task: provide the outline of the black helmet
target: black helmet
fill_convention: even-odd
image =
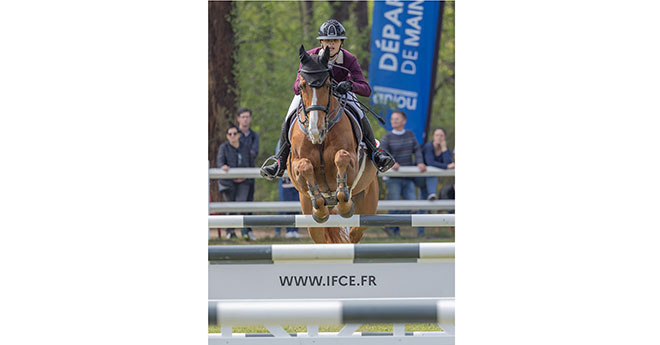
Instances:
[[[318,31],[318,37],[315,39],[346,39],[345,30],[342,24],[338,21],[334,19],[330,19],[323,23],[320,27]]]

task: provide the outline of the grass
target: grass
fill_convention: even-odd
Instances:
[[[365,231],[360,243],[402,243],[435,242],[454,242],[454,237],[453,228],[444,227],[430,228],[426,228],[423,237],[417,237],[417,228],[401,227],[401,237],[391,237],[381,228],[371,227]],[[307,232],[307,228],[300,228],[299,231],[301,238],[297,239],[274,236],[274,228],[252,228],[258,238],[256,241],[248,241],[238,238],[229,240],[215,237],[209,240],[209,245],[228,244],[234,245],[245,244],[278,244],[313,243]],[[235,229],[236,234],[240,234],[239,229]],[[286,231],[282,229],[283,234]],[[225,233],[223,229],[222,234]]]
[[[363,324],[356,332],[393,332],[393,324]],[[422,331],[442,331],[442,328],[435,324],[419,324],[413,323],[411,324],[406,324],[405,328],[407,332]],[[270,333],[265,327],[242,327],[236,326],[232,328],[234,333]],[[302,326],[288,325],[283,327],[288,333],[298,333],[307,331],[307,326]],[[344,326],[336,325],[330,326],[319,326],[319,332],[337,332]],[[220,333],[220,326],[215,325],[208,327],[208,333]]]

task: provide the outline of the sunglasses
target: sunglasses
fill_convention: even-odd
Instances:
[[[231,136],[238,135],[238,132],[228,132],[227,135]]]

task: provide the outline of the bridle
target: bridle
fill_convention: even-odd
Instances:
[[[301,102],[300,102],[304,115],[304,121],[300,115],[299,118],[299,122],[303,128],[307,128],[309,117],[309,112],[314,111],[321,111],[325,113],[324,127],[321,131],[320,135],[323,139],[331,126],[329,124],[331,98],[332,98],[334,89],[332,68],[330,67],[326,69],[310,70],[302,68],[300,70],[301,76],[306,80],[303,74],[309,74],[328,73],[325,77],[308,82],[309,86],[316,89],[320,89],[324,87],[328,87],[328,101],[326,106],[315,104],[313,104],[308,107],[301,96]],[[330,78],[330,83],[325,84],[328,78]],[[302,88],[300,91],[302,97]],[[338,111],[340,107],[336,110]]]

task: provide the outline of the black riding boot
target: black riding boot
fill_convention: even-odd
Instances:
[[[386,151],[382,149],[377,148],[373,132],[369,122],[365,115],[360,121],[362,126],[363,137],[363,141],[367,146],[368,152],[377,168],[380,172],[384,172],[390,169],[395,163],[394,158]]]
[[[290,120],[294,116],[290,116],[284,119],[281,131],[280,140],[280,145],[279,150],[276,155],[268,158],[263,164],[260,170],[261,176],[269,180],[272,180],[277,177],[281,177],[286,168],[286,164],[290,150],[290,144],[288,138],[288,132]],[[275,160],[274,164],[267,165],[265,164],[271,160]]]

